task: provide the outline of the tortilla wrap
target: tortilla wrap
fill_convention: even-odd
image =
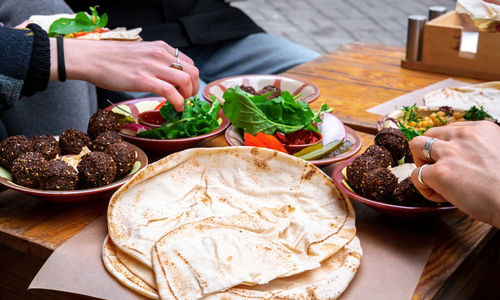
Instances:
[[[139,35],[143,28],[136,28],[128,30],[123,27],[119,27],[104,33],[90,33],[82,36],[76,37],[76,39],[97,40],[110,40],[133,41],[142,41],[142,39]],[[74,18],[77,14],[57,14],[53,15],[32,15],[27,22],[31,23],[35,23],[48,33],[50,28],[50,27],[53,22],[61,18]]]
[[[256,299],[337,299],[347,287],[353,278],[359,267],[362,255],[362,251],[358,237],[354,237],[352,240],[336,253],[322,262],[319,268],[289,277],[276,279],[265,285],[247,286],[240,286],[221,292],[209,295],[205,299],[210,300],[225,299],[223,300]],[[131,276],[125,276],[119,272],[130,273],[118,260],[112,260],[117,264],[110,268],[106,267],[108,271],[124,285],[133,289],[143,295],[152,299],[158,299],[157,291],[151,292],[147,284],[137,277]],[[114,256],[122,251],[115,247],[110,239],[106,239],[103,249],[103,260],[106,255],[110,255]],[[146,289],[141,287],[146,285]]]

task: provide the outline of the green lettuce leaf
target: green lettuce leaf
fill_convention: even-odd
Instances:
[[[311,123],[320,121],[319,116],[326,111],[332,111],[325,103],[318,112],[314,112],[306,102],[298,100],[290,93],[286,91],[282,92],[281,96],[273,99],[267,100],[268,95],[254,95],[244,92],[238,85],[234,88],[230,88],[226,90],[223,96],[224,102],[223,110],[225,115],[235,127],[242,129],[246,132],[254,135],[259,132],[273,135],[277,131],[286,134],[302,129],[317,130]]]

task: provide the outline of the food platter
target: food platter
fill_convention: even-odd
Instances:
[[[353,191],[346,182],[345,171],[346,167],[356,158],[352,156],[350,159],[340,162],[333,171],[332,176],[332,180],[340,191],[349,197],[351,199],[363,203],[369,207],[383,214],[399,217],[412,219],[430,217],[442,214],[450,211],[456,209],[454,206],[440,206],[418,207],[401,206],[377,201],[364,197]]]
[[[348,141],[352,144],[351,149],[334,157],[321,159],[310,161],[312,163],[317,166],[323,166],[341,161],[349,158],[356,154],[361,149],[362,143],[361,136],[352,129],[346,126],[345,125],[346,135],[346,141]],[[231,124],[225,133],[225,139],[227,143],[231,146],[243,146],[244,144],[243,138],[239,130]]]
[[[228,127],[230,123],[221,110],[219,112],[219,116],[222,120],[222,122],[218,128],[209,133],[193,137],[168,139],[154,139],[128,135],[120,132],[120,136],[125,140],[145,150],[160,153],[169,153],[178,151],[193,147],[202,142],[208,140],[217,136],[223,132]],[[166,99],[159,97],[152,97],[150,98],[134,99],[121,102],[115,104],[116,107],[110,106],[106,107],[105,110],[111,110],[115,112],[121,113],[120,108],[125,110],[137,116],[139,114],[143,112],[152,110]]]
[[[45,200],[52,202],[65,203],[70,203],[90,200],[105,196],[111,193],[130,180],[137,172],[145,167],[148,163],[147,155],[138,147],[131,144],[127,143],[132,149],[136,151],[137,156],[137,160],[131,172],[126,176],[107,185],[99,187],[93,188],[75,190],[61,191],[35,189],[22,186],[15,183],[10,180],[10,172],[0,166],[0,185],[10,189],[18,191]]]
[[[283,91],[288,91],[295,96],[300,95],[298,99],[309,103],[317,99],[320,94],[319,88],[313,84],[301,79],[297,79],[278,75],[253,75],[242,75],[223,78],[207,84],[203,90],[203,96],[207,101],[211,101],[210,96],[213,96],[223,104],[224,100],[222,96],[228,88],[243,85],[252,86],[255,90],[259,90],[266,86],[271,85],[280,89]]]

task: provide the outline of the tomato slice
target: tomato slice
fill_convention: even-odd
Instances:
[[[161,107],[165,105],[167,101],[165,100],[161,102],[154,108],[154,110],[158,110],[162,108]]]

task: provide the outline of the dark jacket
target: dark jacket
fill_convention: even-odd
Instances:
[[[237,8],[233,7],[221,0],[111,0],[67,0],[67,2],[74,11],[89,11],[89,6],[99,4],[98,14],[107,13],[109,18],[108,28],[123,26],[128,28],[143,27],[141,35],[145,41],[162,40],[174,47],[183,47],[207,45],[224,41],[243,37],[253,33],[264,32],[247,15]]]
[[[19,99],[29,66],[33,47],[33,34],[31,30],[25,29],[14,29],[7,27],[0,27],[0,109],[5,109],[13,105]]]

